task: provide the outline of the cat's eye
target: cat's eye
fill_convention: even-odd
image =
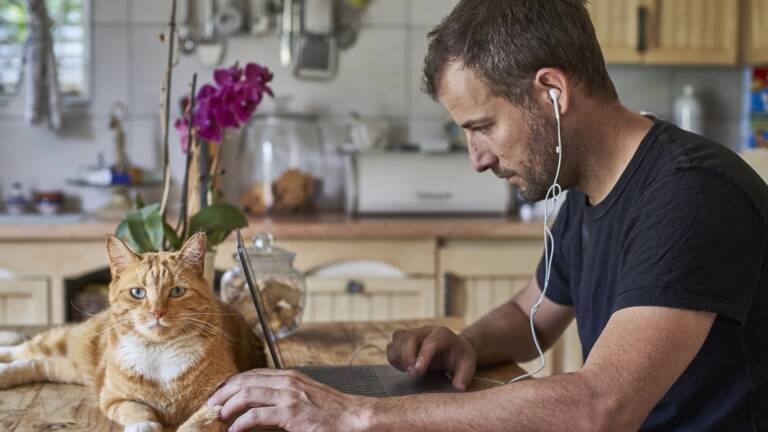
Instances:
[[[186,288],[178,286],[175,287],[170,290],[170,297],[174,298],[178,298],[184,295],[186,291]]]
[[[146,296],[146,292],[145,289],[136,287],[137,288],[131,288],[130,293],[131,296],[136,299],[142,299]]]

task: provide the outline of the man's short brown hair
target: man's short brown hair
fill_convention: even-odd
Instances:
[[[447,65],[456,62],[473,71],[487,84],[493,94],[508,99],[511,103],[520,104],[530,99],[533,79],[540,68],[551,67],[559,69],[584,88],[587,94],[612,99],[617,99],[616,91],[608,75],[603,56],[584,0],[461,0],[449,15],[428,34],[429,44],[424,66],[423,90],[437,100],[441,78]]]

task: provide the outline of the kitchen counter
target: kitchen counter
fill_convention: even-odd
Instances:
[[[367,217],[351,218],[341,214],[322,214],[309,216],[292,216],[269,218],[251,218],[243,234],[250,236],[262,231],[269,231],[278,239],[326,239],[359,238],[383,239],[394,238],[437,238],[460,239],[539,239],[542,235],[542,221],[524,222],[512,218],[496,217]],[[50,223],[34,224],[0,224],[0,241],[70,240],[100,240],[107,234],[114,233],[116,221],[87,220],[76,224],[69,223],[55,224]],[[176,220],[172,217],[168,220]]]

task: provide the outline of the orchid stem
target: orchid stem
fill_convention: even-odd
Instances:
[[[193,123],[196,98],[196,89],[197,73],[194,73],[192,79],[191,90],[188,107],[188,125],[187,141],[188,139],[183,185],[181,192],[180,214],[175,231],[177,232],[182,242],[186,239],[187,235],[186,231],[187,227],[187,217],[188,207],[187,203],[188,197],[189,172],[191,164],[193,151],[193,146],[195,139],[195,129]]]
[[[172,0],[171,12],[169,25],[170,29],[168,38],[169,45],[167,66],[165,72],[164,88],[163,125],[163,154],[164,160],[162,193],[160,206],[161,220],[165,224],[170,187],[169,144],[169,127],[172,75],[174,54],[176,35],[176,18],[177,0]],[[167,239],[163,239],[163,246],[165,247]]]

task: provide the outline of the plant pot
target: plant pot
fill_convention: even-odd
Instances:
[[[204,264],[204,270],[203,272],[204,278],[208,283],[209,287],[213,288],[214,281],[215,275],[215,265],[214,267],[216,252],[214,249],[213,251],[207,251],[205,255]]]

